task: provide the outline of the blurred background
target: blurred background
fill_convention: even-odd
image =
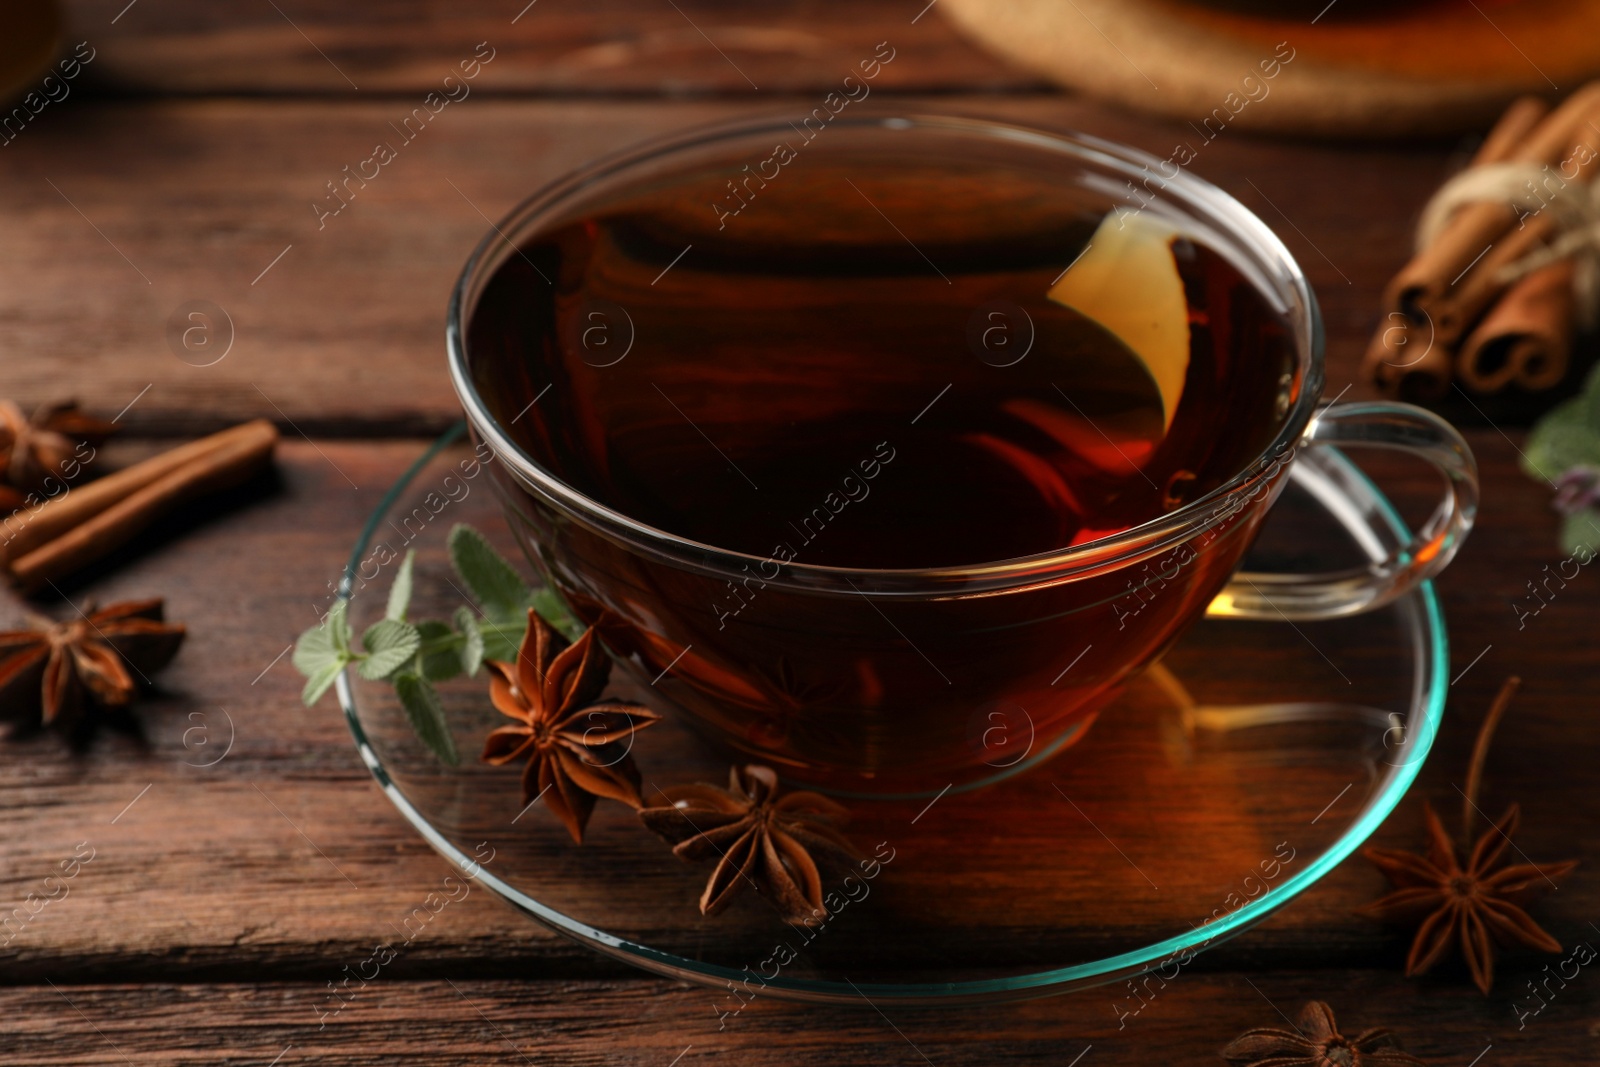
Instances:
[[[29,408],[69,386],[87,406],[117,411],[154,381],[163,401],[135,405],[122,424],[156,434],[196,432],[265,413],[321,433],[434,432],[457,414],[444,382],[439,333],[447,287],[479,233],[535,187],[597,154],[676,128],[752,111],[814,106],[883,41],[896,53],[872,88],[932,107],[1084,129],[1170,157],[1181,142],[1194,151],[1187,169],[1225,187],[1282,234],[1315,281],[1330,325],[1330,362],[1346,383],[1379,315],[1378,290],[1403,261],[1415,212],[1509,99],[1526,90],[1560,96],[1597,67],[1596,5],[1576,0],[1319,4],[942,0],[746,5],[664,0],[458,4],[421,0],[379,5],[291,2],[224,5],[148,0],[80,0],[62,5],[6,2],[0,80],[11,102],[0,128],[3,391]],[[376,179],[351,185],[348,176],[481,47],[481,70]],[[334,182],[359,192],[336,217]],[[192,302],[204,302],[204,330],[193,330]]]

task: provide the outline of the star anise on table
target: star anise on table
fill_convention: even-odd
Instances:
[[[661,804],[640,810],[641,819],[649,829],[674,845],[673,853],[684,860],[718,859],[700,901],[701,914],[716,915],[748,884],[779,907],[788,922],[813,925],[827,920],[819,868],[812,852],[831,862],[850,863],[856,850],[836,826],[848,822],[848,809],[817,793],[802,791],[781,794],[775,771],[757,764],[731,768],[727,790],[705,783],[674,786],[661,791]]]
[[[71,401],[40,407],[31,418],[25,418],[16,403],[0,399],[0,513],[8,513],[25,505],[27,493],[44,489],[48,477],[60,477],[81,443],[99,445],[116,430],[113,424],[84,414]]]
[[[561,821],[579,844],[598,798],[614,799],[637,809],[642,805],[639,774],[631,757],[632,734],[660,720],[657,714],[640,705],[599,699],[611,672],[611,661],[590,628],[571,644],[530,608],[527,629],[515,663],[486,661],[491,674],[491,699],[496,708],[516,722],[494,730],[486,740],[482,760],[499,766],[524,757],[528,762],[522,778],[524,805],[543,795],[545,804]]]
[[[1368,1029],[1351,1038],[1338,1033],[1334,1015],[1326,1003],[1312,1000],[1303,1007],[1297,1024],[1298,1032],[1271,1028],[1250,1029],[1223,1048],[1220,1055],[1236,1067],[1382,1067],[1386,1065],[1420,1065],[1425,1062],[1404,1051],[1397,1037],[1387,1029]]]
[[[1487,996],[1492,986],[1494,945],[1518,943],[1547,952],[1561,952],[1561,945],[1534,922],[1522,907],[1535,895],[1574,869],[1578,862],[1501,865],[1520,821],[1520,807],[1515,804],[1477,839],[1464,866],[1453,842],[1430,804],[1424,810],[1429,841],[1426,856],[1402,851],[1367,848],[1361,853],[1390,880],[1395,890],[1357,912],[1380,921],[1421,921],[1406,960],[1406,977],[1425,974],[1459,942],[1461,953],[1478,989]],[[1490,739],[1521,681],[1514,676],[1507,679],[1479,730],[1463,793],[1463,832],[1471,827]]]
[[[162,599],[122,602],[96,611],[93,607],[64,623],[40,618],[30,619],[31,629],[0,633],[0,709],[9,717],[21,717],[29,727],[56,724],[70,728],[83,723],[89,710],[122,707],[130,704],[140,684],[174,658],[187,632],[182,625],[165,623]]]
[[[1494,942],[1519,943],[1548,952],[1561,952],[1561,945],[1534,922],[1521,906],[1530,897],[1576,868],[1576,860],[1543,866],[1530,863],[1501,866],[1521,817],[1518,805],[1513,804],[1497,823],[1480,835],[1464,867],[1459,863],[1454,844],[1431,806],[1425,808],[1429,842],[1427,857],[1401,851],[1363,849],[1363,856],[1379,868],[1396,888],[1393,892],[1359,910],[1360,914],[1383,921],[1422,920],[1405,963],[1407,977],[1425,973],[1457,943],[1477,986],[1487,996],[1492,985]]]

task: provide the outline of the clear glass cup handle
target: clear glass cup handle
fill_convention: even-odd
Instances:
[[[1385,448],[1415,455],[1430,461],[1446,478],[1446,493],[1439,506],[1408,545],[1367,566],[1314,574],[1237,573],[1208,607],[1207,616],[1279,620],[1316,620],[1353,615],[1381,607],[1442,570],[1451,560],[1473,525],[1479,497],[1477,465],[1467,444],[1454,428],[1432,413],[1412,405],[1379,401],[1325,405],[1311,418],[1298,447]]]

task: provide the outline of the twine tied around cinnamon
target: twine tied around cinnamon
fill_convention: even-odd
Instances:
[[[1555,178],[1561,184],[1546,196],[1540,195],[1540,186],[1551,179],[1548,167],[1529,162],[1494,162],[1471,167],[1446,182],[1426,204],[1418,224],[1414,247],[1420,252],[1436,241],[1454,214],[1466,204],[1484,202],[1505,205],[1518,215],[1517,229],[1524,228],[1528,219],[1549,210],[1554,228],[1552,239],[1497,269],[1496,279],[1506,287],[1538,270],[1564,260],[1573,261],[1572,285],[1576,318],[1586,330],[1600,324],[1600,184],[1580,184]]]
[[[1382,390],[1415,399],[1441,398],[1454,384],[1477,395],[1490,395],[1512,385],[1534,394],[1557,386],[1569,376],[1576,330],[1600,322],[1600,199],[1592,192],[1600,166],[1600,80],[1584,86],[1554,107],[1531,95],[1514,101],[1486,135],[1467,168],[1432,196],[1416,232],[1417,251],[1383,290],[1384,316],[1368,347],[1363,370]]]

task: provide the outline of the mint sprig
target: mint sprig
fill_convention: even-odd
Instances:
[[[572,641],[584,630],[551,589],[533,589],[475,528],[459,523],[449,532],[448,549],[453,569],[475,601],[478,610],[462,604],[448,621],[407,619],[414,586],[414,550],[406,553],[389,591],[384,618],[364,630],[357,649],[345,599],[338,599],[322,622],[299,635],[291,662],[307,679],[301,699],[308,708],[322,697],[347,667],[353,666],[363,679],[390,682],[418,738],[445,764],[456,766],[460,759],[434,684],[463,674],[476,677],[485,659],[514,660],[527,629],[527,612],[530,607]]]
[[[1600,365],[1588,374],[1582,392],[1553,408],[1533,426],[1520,460],[1525,474],[1557,487],[1555,505],[1564,515],[1560,533],[1561,548],[1571,554],[1594,553],[1600,546]]]
[[[501,622],[524,614],[532,596],[531,591],[507,560],[501,557],[478,531],[463,524],[457,524],[450,532],[447,543],[452,565],[486,615]]]

